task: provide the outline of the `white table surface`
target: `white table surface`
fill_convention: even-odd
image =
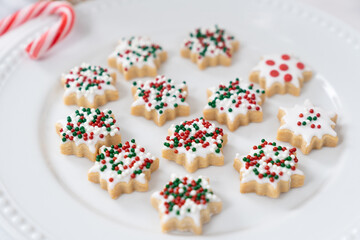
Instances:
[[[351,26],[355,29],[360,32],[360,0],[292,0],[305,3],[319,9],[332,15],[336,17]],[[11,13],[17,9],[30,3],[35,2],[31,0],[0,0],[0,19]],[[0,240],[10,240],[12,239],[0,225]]]

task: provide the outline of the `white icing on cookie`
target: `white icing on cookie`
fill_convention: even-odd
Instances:
[[[153,193],[152,197],[160,200],[159,208],[158,209],[161,214],[161,222],[164,223],[168,221],[169,219],[174,218],[181,220],[186,217],[191,217],[194,221],[195,225],[199,226],[201,225],[200,212],[202,209],[206,209],[208,207],[208,203],[221,201],[212,191],[208,180],[204,177],[200,176],[196,178],[192,178],[191,176],[179,177],[172,173],[171,181],[167,184],[163,190]],[[200,198],[196,199],[199,194]],[[172,194],[176,194],[175,198]],[[179,200],[175,200],[179,197]],[[188,185],[191,184],[191,187]]]
[[[78,99],[84,96],[90,103],[94,104],[94,99],[96,95],[104,95],[106,90],[111,90],[115,91],[116,89],[113,85],[113,80],[109,73],[107,69],[100,66],[91,65],[86,63],[82,63],[80,67],[77,66],[71,69],[69,73],[63,74],[62,73],[62,77],[65,82],[64,88],[65,90],[64,96],[67,96],[75,92]]]
[[[227,85],[221,84],[217,87],[214,87],[209,89],[212,93],[205,108],[206,109],[211,109],[216,108],[220,114],[222,113],[226,113],[230,121],[234,121],[237,115],[246,115],[250,111],[262,111],[261,104],[262,104],[261,95],[265,93],[265,90],[255,89],[254,84],[250,84],[242,82],[240,82],[238,78],[234,81],[230,81]]]
[[[121,64],[124,72],[128,71],[131,67],[135,66],[141,68],[145,65],[153,68],[157,68],[156,67],[154,60],[158,58],[158,54],[164,51],[161,46],[152,42],[148,37],[140,37],[136,37],[124,38],[119,41],[119,45],[117,46],[115,51],[110,55],[110,58],[116,58],[117,64]]]
[[[186,87],[186,82],[179,84],[175,84],[173,80],[168,78],[164,76],[158,76],[153,80],[149,80],[144,82],[140,81],[134,82],[134,86],[139,87],[134,95],[138,98],[133,102],[132,106],[144,105],[147,111],[156,110],[158,114],[158,118],[162,114],[168,109],[174,109],[180,105],[189,106],[185,101],[187,95],[187,91],[183,91]]]
[[[295,87],[300,88],[300,78],[303,78],[303,73],[311,70],[301,62],[298,58],[291,55],[285,54],[268,55],[264,56],[261,60],[251,71],[259,71],[259,78],[265,78],[266,84],[266,88],[270,88],[276,82],[284,84],[286,82],[292,83]]]
[[[199,55],[198,61],[202,61],[206,57],[214,57],[220,55],[225,55],[231,58],[232,52],[232,45],[231,43],[235,41],[233,36],[227,34],[224,29],[220,29],[217,25],[209,28],[198,28],[194,31],[189,33],[189,35],[184,41],[181,48],[186,48],[190,50],[190,51]]]
[[[172,125],[169,130],[172,134],[165,139],[168,140],[164,143],[165,149],[174,149],[174,152],[180,154],[185,154],[188,162],[191,162],[198,156],[205,158],[209,154],[214,154],[219,157],[223,155],[220,149],[221,149],[223,145],[223,136],[224,134],[222,129],[217,127],[213,124],[209,122],[202,118],[193,119],[195,120],[182,122],[178,125]]]
[[[93,153],[97,152],[95,146],[98,141],[105,141],[105,137],[109,135],[114,136],[119,133],[120,128],[115,124],[116,120],[111,116],[112,112],[111,110],[104,110],[103,112],[98,109],[88,108],[81,108],[71,115],[67,117],[66,121],[58,122],[63,126],[60,130],[60,134],[63,143],[67,143],[68,141],[72,141],[78,146],[81,144],[85,144],[89,149]]]
[[[259,183],[269,183],[275,188],[279,181],[291,181],[291,176],[295,174],[300,175],[304,175],[301,170],[297,169],[296,164],[298,160],[295,154],[296,148],[287,149],[287,148],[276,144],[275,142],[268,142],[263,139],[261,145],[255,145],[248,155],[244,155],[236,154],[236,159],[240,160],[242,164],[241,166],[240,173],[242,174],[241,183],[249,182],[254,180]]]
[[[286,113],[282,118],[284,124],[280,126],[280,129],[288,129],[292,131],[296,135],[301,135],[307,146],[310,144],[313,137],[316,137],[320,139],[325,135],[330,135],[335,137],[338,135],[332,127],[336,123],[330,119],[335,118],[336,113],[329,111],[323,109],[315,106],[307,98],[303,105],[296,105],[292,108],[285,108],[281,107],[280,109]]]
[[[140,183],[145,184],[147,181],[144,171],[150,171],[151,164],[157,159],[150,153],[146,153],[145,149],[135,143],[135,139],[130,142],[125,142],[124,144],[112,145],[111,147],[103,146],[100,149],[99,154],[96,158],[96,161],[94,165],[89,171],[89,173],[95,172],[99,173],[101,179],[105,180],[107,183],[108,189],[113,189],[117,183],[122,182],[130,183],[128,182],[133,179]]]

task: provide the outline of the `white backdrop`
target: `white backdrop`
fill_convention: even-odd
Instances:
[[[360,0],[296,0],[311,5],[328,13],[335,16],[360,31]],[[35,1],[33,0],[0,0],[0,19],[19,8]]]
[[[295,0],[305,3],[321,10],[340,19],[360,32],[360,0]],[[35,1],[27,0],[0,0],[0,19],[7,15],[28,4]],[[0,227],[0,240],[11,240],[8,234]],[[0,49],[6,47],[0,45]]]

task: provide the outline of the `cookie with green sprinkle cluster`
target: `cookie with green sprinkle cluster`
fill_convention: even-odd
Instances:
[[[190,113],[190,108],[187,102],[185,101],[188,94],[187,86],[185,81],[179,84],[177,84],[171,79],[164,76],[158,76],[153,80],[133,82],[132,92],[134,97],[134,101],[131,107],[131,114],[137,116],[143,116],[147,119],[152,120],[159,126],[164,125],[166,121],[175,119],[178,116],[188,116]]]
[[[314,149],[320,149],[324,146],[329,147],[336,147],[338,142],[338,136],[335,130],[335,127],[337,119],[337,114],[334,112],[326,110],[311,103],[310,99],[306,99],[303,105],[296,105],[291,108],[280,107],[278,114],[278,118],[281,124],[276,135],[278,140],[288,142],[295,147],[299,147],[303,154],[309,154]]]
[[[88,180],[95,183],[100,183],[101,187],[109,192],[110,196],[114,199],[119,197],[122,193],[130,193],[134,191],[138,191],[143,192],[148,190],[148,183],[151,177],[151,173],[158,169],[159,163],[159,159],[154,157],[151,153],[146,152],[144,148],[137,144],[133,138],[130,142],[120,143],[109,147],[105,146],[101,146],[99,153],[96,157],[95,165],[88,171]]]
[[[149,38],[139,36],[137,37],[124,38],[120,40],[118,45],[113,53],[109,56],[108,61],[109,66],[118,69],[124,76],[125,80],[130,80],[137,77],[146,77],[144,76],[154,77],[157,75],[157,71],[160,66],[162,62],[166,61],[167,57],[167,52],[163,50],[161,46],[157,44],[152,42]]]
[[[62,141],[61,146],[60,144],[61,153],[67,155],[75,155],[79,157],[85,157],[94,162],[97,154],[100,147],[104,145],[108,146],[119,143],[121,141],[120,130],[113,115],[111,110],[100,111],[99,109],[89,108],[81,108],[65,118],[67,120],[59,121],[56,125],[56,130]]]
[[[184,41],[180,52],[182,57],[191,59],[191,61],[197,64],[199,69],[202,70],[210,66],[215,66],[219,65],[226,66],[230,66],[232,61],[232,57],[233,53],[239,49],[239,42],[235,40],[234,36],[230,35],[223,29],[216,25],[209,28],[198,28],[191,32],[190,32],[188,36]]]
[[[113,101],[118,99],[118,92],[115,87],[116,77],[116,73],[109,73],[108,69],[98,66],[84,63],[79,66],[73,68],[67,73],[62,75],[61,81],[63,85],[65,90],[64,97],[64,103],[67,105],[77,105],[82,107],[86,107],[95,108],[105,104],[109,101]]]
[[[251,122],[261,122],[263,119],[262,107],[261,106],[265,100],[264,90],[257,88],[251,83],[246,83],[241,81],[237,78],[235,81],[231,81],[227,84],[220,84],[219,86],[211,88],[207,90],[208,99],[208,103],[203,110],[204,118],[208,120],[215,120],[222,124],[226,124],[230,131],[235,131],[240,126],[248,125]]]
[[[296,153],[296,148],[289,148],[279,145],[275,142],[269,142],[262,138],[260,145],[254,145],[248,155],[243,155],[237,154],[234,161],[234,167],[240,174],[240,192],[243,193],[255,192],[259,195],[265,195],[274,198],[278,198],[281,192],[288,192],[291,188],[295,188],[303,186],[305,178],[304,173],[297,168],[298,160]]]
[[[177,125],[172,125],[168,132],[170,133],[166,138],[162,152],[162,156],[166,159],[174,161],[179,164],[184,166],[188,172],[194,172],[199,168],[204,168],[211,165],[220,166],[224,164],[224,157],[222,152],[223,148],[227,142],[227,135],[223,133],[223,129],[219,128],[202,118],[197,118],[190,121],[184,121]]]
[[[152,194],[151,201],[153,207],[157,209],[159,213],[161,221],[161,227],[163,232],[168,232],[173,230],[186,231],[191,231],[196,234],[202,234],[202,225],[207,222],[209,222],[212,215],[220,213],[222,209],[222,202],[213,192],[210,186],[209,181],[207,178],[200,176],[195,178],[188,176],[178,177],[172,173],[171,179],[161,191],[158,191]]]

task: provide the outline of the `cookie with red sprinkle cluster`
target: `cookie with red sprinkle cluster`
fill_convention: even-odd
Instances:
[[[154,193],[151,198],[151,202],[154,208],[158,210],[160,217],[162,231],[167,232],[175,230],[184,231],[191,231],[196,234],[202,234],[202,225],[207,222],[209,222],[212,215],[220,213],[222,209],[222,202],[213,192],[209,184],[209,180],[201,176],[193,178],[189,176],[181,177],[177,177],[173,174],[170,181],[165,186],[162,190]]]
[[[292,108],[279,108],[278,118],[281,123],[277,133],[277,140],[288,142],[292,145],[301,149],[304,154],[309,154],[312,149],[319,149],[324,146],[331,147],[335,147],[338,142],[338,136],[334,129],[337,121],[337,114],[333,112],[325,110],[319,107],[315,106],[307,98],[303,105],[296,105]]]
[[[152,42],[149,38],[137,36],[137,37],[124,38],[120,40],[118,45],[113,53],[109,56],[108,61],[109,66],[118,69],[124,76],[125,80],[130,80],[137,77],[146,77],[144,76],[154,77],[157,75],[157,71],[161,63],[167,59],[167,53],[163,50],[161,46],[157,44]]]
[[[222,153],[223,148],[227,142],[227,136],[221,128],[215,127],[215,125],[202,118],[197,118],[190,121],[185,121],[177,125],[172,125],[168,132],[170,133],[166,138],[165,146],[162,152],[162,157],[166,159],[174,161],[179,164],[184,166],[188,172],[194,172],[199,168],[204,168],[210,165],[220,166],[224,164],[224,157]]]
[[[62,144],[60,145],[61,153],[67,155],[75,155],[79,157],[85,157],[94,162],[99,148],[104,145],[110,146],[110,145],[119,143],[121,140],[120,129],[117,125],[111,110],[100,111],[99,109],[87,108],[81,108],[75,111],[72,115],[68,116],[65,121],[61,121],[56,124],[56,130],[62,141]]]
[[[209,28],[198,28],[194,31],[190,32],[187,38],[185,39],[180,52],[182,57],[191,59],[191,61],[197,64],[199,69],[202,70],[210,66],[218,66],[216,65],[231,66],[232,57],[233,53],[237,51],[239,47],[239,42],[235,40],[233,36],[226,33],[225,29],[220,28],[216,25]]]
[[[241,81],[237,78],[235,81],[231,81],[227,84],[220,84],[219,86],[211,88],[207,90],[208,99],[208,103],[203,110],[204,118],[208,120],[215,120],[222,124],[226,124],[230,131],[235,131],[240,126],[247,125],[251,122],[261,122],[263,119],[262,107],[261,106],[265,100],[264,90],[255,88],[253,84],[246,83]]]
[[[190,107],[185,101],[188,93],[187,86],[185,81],[180,84],[176,84],[173,80],[164,76],[158,76],[153,80],[149,80],[144,82],[140,81],[134,82],[133,85],[132,92],[135,99],[131,107],[131,114],[137,116],[143,116],[147,119],[151,119],[159,126],[164,125],[166,121],[175,119],[178,116],[188,116],[190,113]]]
[[[252,149],[248,155],[243,155],[237,154],[234,160],[234,167],[240,174],[240,192],[245,193],[254,192],[259,195],[265,195],[274,198],[278,198],[281,192],[288,192],[290,188],[294,188],[303,186],[305,177],[302,171],[297,168],[298,159],[296,155],[296,148],[289,149],[283,146],[278,145],[276,142],[269,142],[262,138],[260,145],[254,145]]]
[[[88,180],[95,183],[100,183],[101,187],[109,192],[111,198],[115,199],[124,193],[130,193],[134,191],[138,191],[143,192],[148,190],[148,183],[151,177],[151,173],[158,169],[159,163],[159,159],[154,157],[151,153],[147,153],[144,148],[136,144],[135,140],[133,138],[130,142],[126,142],[123,144],[111,145],[110,147],[104,146],[100,147],[99,155],[96,156],[96,160],[94,166],[88,171]]]
[[[303,84],[311,79],[312,75],[311,69],[302,62],[296,57],[288,54],[281,54],[277,55],[269,55],[262,57],[261,61],[254,67],[250,75],[250,81],[261,84],[259,85],[266,90],[266,96],[270,97],[276,94],[284,94],[288,93],[295,96],[299,96]]]
[[[118,99],[118,92],[115,87],[116,77],[116,73],[109,73],[107,69],[100,66],[91,65],[84,62],[81,66],[77,66],[73,68],[67,73],[62,75],[61,81],[63,85],[65,90],[64,97],[64,103],[67,105],[77,105],[82,107],[97,108],[97,107],[105,104],[109,101],[113,101]]]

